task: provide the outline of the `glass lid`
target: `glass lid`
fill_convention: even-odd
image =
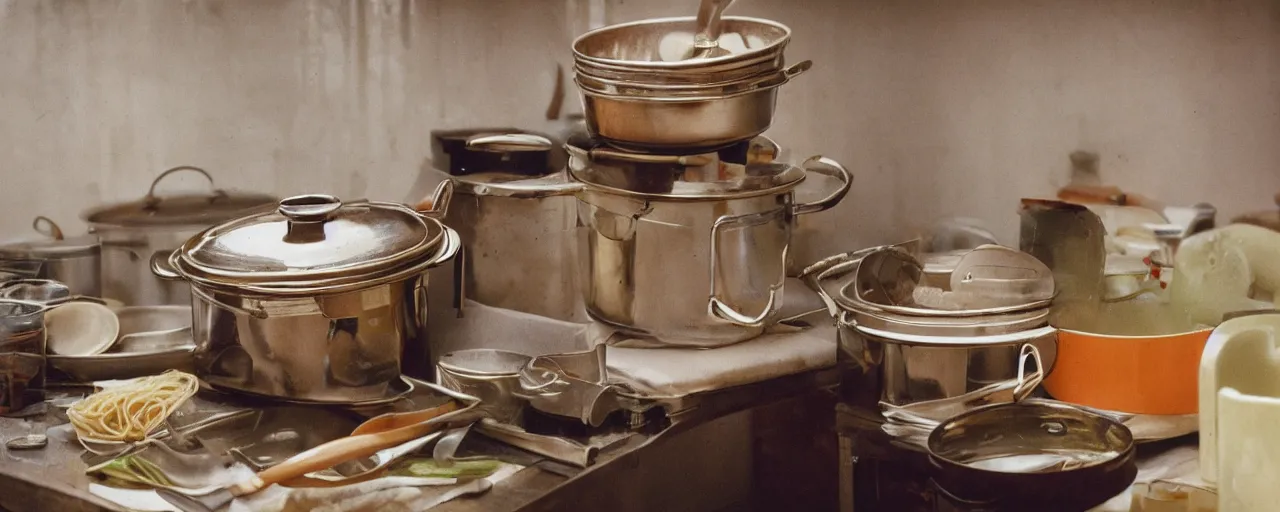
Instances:
[[[426,217],[403,205],[364,201],[345,204],[335,197],[326,195],[303,195],[281,200],[276,211],[248,216],[209,229],[187,241],[174,256],[173,263],[181,273],[194,280],[234,286],[243,284],[311,286],[353,282],[395,271],[418,262],[441,243],[444,228],[437,220]]]

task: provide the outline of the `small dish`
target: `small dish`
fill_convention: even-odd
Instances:
[[[51,353],[67,356],[89,356],[103,353],[111,347],[115,342],[120,330],[120,322],[115,313],[108,307],[90,302],[69,302],[50,309],[45,315],[45,323],[48,336],[48,348]]]

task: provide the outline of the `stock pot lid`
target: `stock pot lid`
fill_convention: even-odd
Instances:
[[[85,212],[82,217],[90,224],[126,227],[199,226],[204,227],[239,217],[265,206],[277,202],[278,198],[270,195],[214,188],[212,177],[205,171],[196,167],[182,166],[163,171],[152,183],[146,195],[138,200],[100,206]],[[156,186],[166,177],[180,171],[189,171],[203,175],[209,182],[210,189],[207,193],[166,195],[156,195]]]
[[[404,205],[364,201],[344,204],[336,197],[325,195],[304,195],[282,199],[275,211],[251,215],[213,227],[188,240],[176,253],[173,262],[177,269],[193,280],[234,286],[247,284],[321,287],[369,279],[419,263],[442,243],[444,227],[437,220],[426,217]]]
[[[17,242],[0,246],[0,258],[40,260],[61,259],[82,256],[90,256],[100,253],[99,239],[91,234],[64,239],[42,239]]]

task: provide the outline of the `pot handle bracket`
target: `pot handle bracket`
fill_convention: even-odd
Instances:
[[[770,287],[768,300],[762,311],[758,315],[750,316],[739,311],[732,306],[720,300],[718,286],[719,236],[722,230],[732,227],[746,227],[764,224],[775,220],[779,214],[778,210],[763,212],[740,215],[726,215],[717,219],[710,230],[711,243],[710,258],[710,294],[708,302],[708,311],[713,317],[746,327],[762,327],[767,319],[778,307],[778,294],[785,276],[779,276],[778,282]]]
[[[851,188],[854,178],[851,172],[837,161],[820,155],[815,155],[806,160],[802,165],[806,173],[812,173],[836,178],[841,181],[840,186],[830,194],[819,201],[808,203],[801,203],[793,205],[790,210],[791,215],[800,215],[820,212],[836,206],[847,194]]]

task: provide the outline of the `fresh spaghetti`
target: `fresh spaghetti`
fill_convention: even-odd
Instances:
[[[170,370],[162,374],[134,379],[101,390],[72,405],[67,412],[68,417],[82,441],[127,442],[141,441],[162,425],[174,410],[198,391],[200,381],[194,376],[180,371]]]

